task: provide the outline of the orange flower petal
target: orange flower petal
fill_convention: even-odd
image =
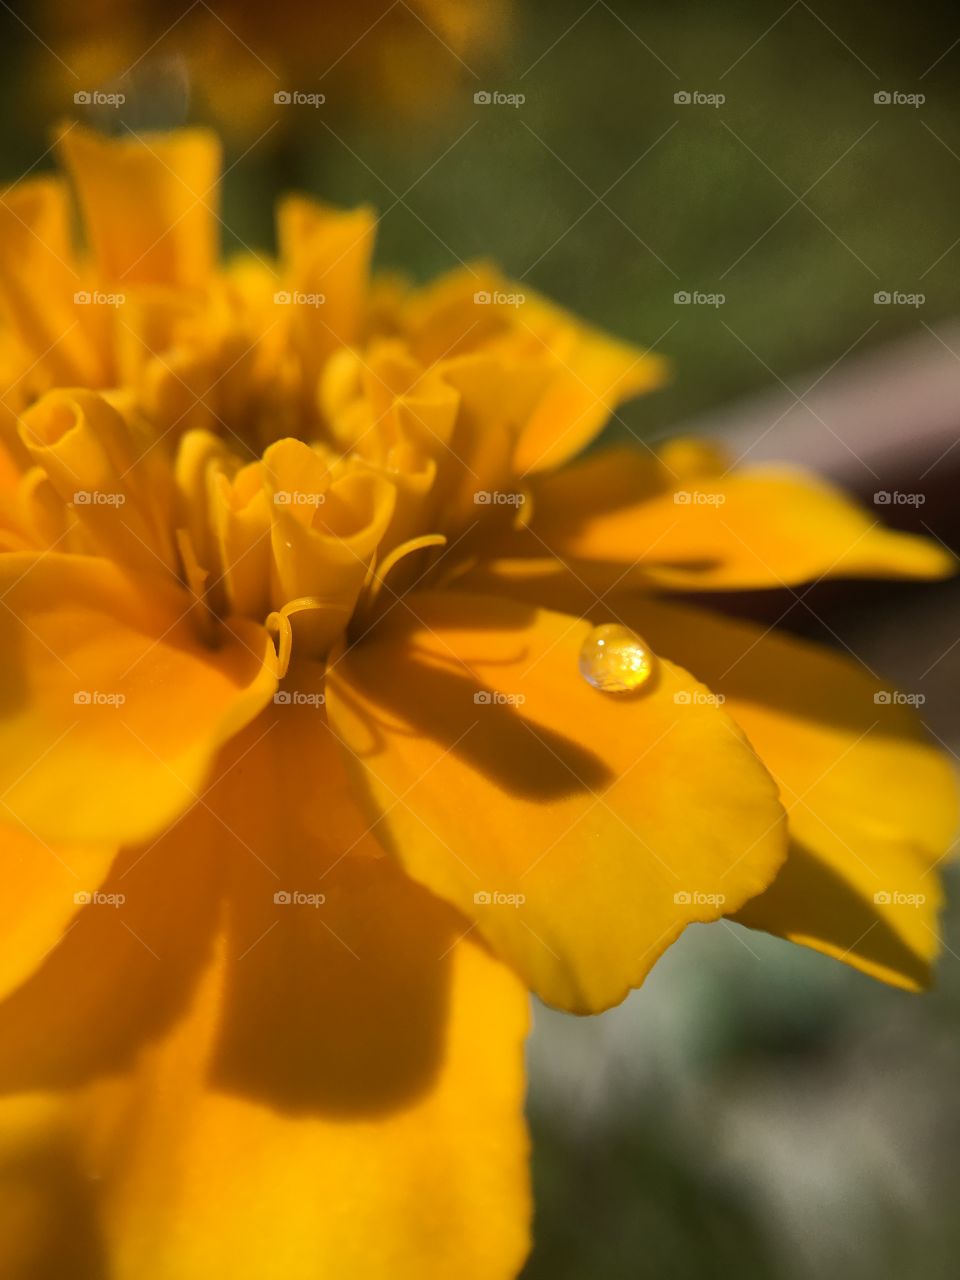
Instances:
[[[149,284],[197,287],[205,284],[216,262],[219,229],[217,212],[221,149],[215,134],[201,128],[110,139],[78,125],[63,132],[59,141],[61,155],[76,187],[86,230],[102,280],[118,288]]]
[[[275,687],[275,648],[263,628],[240,619],[221,629],[219,649],[200,643],[190,617],[190,597],[160,577],[138,583],[105,561],[90,557],[13,553],[0,557],[0,640],[5,656],[0,685],[5,714],[0,729],[0,783],[5,817],[47,841],[114,845],[146,837],[171,821],[192,799],[217,748],[267,703]]]
[[[274,704],[224,751],[205,799],[154,847],[131,852],[113,883],[128,894],[124,905],[91,907],[40,978],[0,1009],[0,1081],[9,1090],[22,1078],[52,1087],[92,1082],[74,1093],[76,1136],[68,1154],[85,1172],[96,1202],[78,1223],[78,1258],[93,1214],[112,1275],[197,1280],[222,1274],[254,1280],[273,1273],[446,1280],[451,1275],[500,1280],[518,1273],[526,1251],[529,1211],[522,1044],[528,1022],[527,993],[514,976],[465,932],[467,923],[377,854],[352,803],[336,744],[317,703],[320,669],[297,666],[289,703]],[[223,922],[211,950],[215,920]]]
[[[9,827],[3,830],[0,872],[4,888],[0,901],[0,999],[21,983],[53,949],[70,928],[87,894],[101,885],[114,858],[114,851],[79,849],[46,844],[21,831]]]
[[[702,690],[684,671],[662,661],[654,679],[637,696],[620,698],[591,688],[578,673],[578,654],[590,627],[580,620],[491,598],[426,593],[413,595],[331,667],[326,688],[330,721],[348,750],[348,765],[376,815],[375,832],[414,878],[476,918],[480,932],[546,1001],[583,1013],[618,1003],[688,923],[728,913],[770,883],[784,856],[783,816],[771,780],[728,717],[712,706],[677,707],[676,695]]]
[[[755,466],[720,475],[719,470],[685,471],[635,450],[619,449],[588,459],[534,485],[532,530],[515,536],[508,550],[515,555],[538,557],[552,554],[572,563],[579,574],[595,584],[638,581],[677,590],[732,590],[789,586],[825,577],[936,578],[953,572],[957,563],[950,554],[928,539],[883,529],[876,514],[864,511],[828,484],[795,468]],[[599,577],[591,562],[606,570]]]
[[[942,895],[936,870],[957,828],[957,790],[949,759],[931,742],[913,708],[895,701],[896,692],[847,658],[790,637],[689,609],[655,602],[616,602],[616,614],[640,629],[658,650],[687,665],[719,695],[778,783],[789,820],[792,853],[772,886],[736,914],[741,922],[805,944],[897,985],[914,988],[929,982],[930,964],[939,951],[937,917]]]

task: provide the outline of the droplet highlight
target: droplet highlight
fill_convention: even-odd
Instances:
[[[637,691],[650,679],[655,667],[655,658],[646,643],[630,629],[618,624],[607,624],[592,628],[581,649],[579,659],[579,670],[584,679],[593,687],[605,693],[627,693]]]

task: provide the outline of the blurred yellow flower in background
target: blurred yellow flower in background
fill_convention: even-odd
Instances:
[[[166,5],[147,3],[132,7],[119,0],[97,0],[80,12],[58,0],[50,0],[32,19],[58,50],[55,61],[39,46],[42,73],[33,86],[41,104],[60,112],[76,92],[103,91],[156,100],[168,113],[186,115],[186,98],[197,94],[222,131],[246,136],[274,125],[295,125],[294,113],[277,115],[275,102],[289,102],[291,93],[324,94],[326,110],[336,115],[344,106],[388,120],[395,116],[427,126],[438,105],[465,81],[472,84],[479,67],[510,38],[511,8],[507,0],[373,0],[321,4],[292,0],[266,5],[247,0],[192,4],[176,15]]]
[[[279,258],[217,262],[218,143],[201,129],[111,142],[74,125],[59,140],[86,232],[86,250],[74,251],[67,181],[28,178],[0,206],[2,404],[0,774],[6,842],[0,952],[0,1167],[7,1185],[4,1274],[73,1274],[102,1263],[114,1277],[511,1277],[527,1253],[529,1208],[522,1058],[529,990],[563,1010],[594,1013],[621,1001],[688,924],[729,917],[824,951],[902,988],[923,987],[937,950],[937,874],[956,822],[950,771],[905,700],[848,659],[675,600],[675,595],[799,585],[830,575],[939,578],[954,567],[934,543],[885,530],[826,484],[791,468],[735,467],[705,443],[583,453],[619,402],[662,381],[661,359],[600,334],[480,264],[421,288],[369,271],[377,216],[290,195],[278,205]]]

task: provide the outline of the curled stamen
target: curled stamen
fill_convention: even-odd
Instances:
[[[349,612],[342,601],[313,596],[295,598],[288,602],[279,610],[271,612],[265,620],[266,629],[277,638],[278,666],[278,678],[283,679],[287,673],[292,655],[293,633],[290,617],[299,613],[311,611],[327,611],[333,613],[339,612],[345,615]]]
[[[366,585],[367,593],[364,603],[364,610],[370,609],[374,606],[385,583],[387,577],[400,561],[413,552],[429,547],[446,546],[447,538],[440,534],[430,534],[411,539],[394,548],[384,559],[381,566],[374,571],[373,569]]]

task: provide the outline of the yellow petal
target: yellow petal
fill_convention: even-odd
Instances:
[[[30,356],[26,377],[41,388],[54,384],[99,385],[105,378],[105,362],[90,331],[97,319],[75,303],[74,296],[86,287],[74,264],[70,235],[70,214],[67,184],[61,179],[45,177],[23,181],[5,193],[0,201],[0,296],[20,344]]]
[[[95,1277],[102,1275],[103,1257],[94,1216],[91,1187],[64,1138],[62,1101],[39,1094],[0,1099],[0,1275],[13,1278],[28,1277],[38,1280],[66,1275]]]
[[[531,532],[510,547],[514,554],[541,556],[551,553],[576,563],[577,571],[596,583],[588,562],[607,567],[607,580],[626,584],[625,572],[648,583],[679,590],[727,590],[789,586],[824,577],[878,577],[937,578],[955,571],[955,559],[931,540],[882,528],[879,512],[866,512],[822,480],[796,469],[772,466],[745,468],[724,475],[708,472],[685,474],[648,455],[625,449],[594,457],[539,482],[533,492],[534,516]]]
[[[505,383],[506,395],[501,394],[493,413],[496,419],[507,406],[524,408],[511,422],[517,433],[514,464],[521,474],[554,467],[579,453],[601,430],[621,402],[663,383],[667,366],[659,356],[632,346],[592,328],[553,303],[508,280],[487,263],[451,271],[403,300],[400,323],[416,355],[426,363],[458,358],[475,351],[494,356],[502,368],[496,381]]]
[[[290,196],[281,201],[277,211],[277,228],[284,287],[276,295],[308,378],[308,396],[313,409],[317,378],[327,355],[341,347],[360,341],[377,220],[371,208],[361,207],[352,211],[341,211],[301,196]]]
[[[725,704],[779,784],[791,834],[791,854],[773,886],[743,907],[736,919],[815,948],[896,985],[914,988],[929,981],[930,964],[939,950],[937,917],[941,894],[937,869],[958,826],[956,786],[948,758],[932,743],[913,708],[897,700],[911,692],[895,690],[847,658],[789,637],[694,610],[652,602],[616,602],[616,612],[632,626],[641,627],[652,645],[688,667],[727,700]]]
[[[277,1274],[303,1280],[319,1275],[362,1276],[374,1280],[509,1280],[523,1265],[530,1212],[523,1106],[522,1044],[528,1019],[526,991],[467,931],[467,922],[407,879],[372,847],[360,814],[352,809],[338,746],[325,726],[322,705],[302,700],[320,691],[318,669],[299,666],[291,675],[301,700],[274,704],[221,755],[206,798],[154,847],[132,852],[115,883],[129,895],[123,906],[90,908],[85,926],[102,934],[100,947],[71,934],[36,989],[32,1020],[25,1012],[27,992],[0,1010],[0,1081],[10,1089],[26,1042],[32,1044],[32,1079],[91,1086],[74,1092],[75,1155],[97,1202],[91,1206],[111,1275],[120,1280],[200,1280],[223,1274],[246,1280]],[[131,1066],[117,1056],[140,1029],[140,1056]],[[224,922],[211,951],[204,941],[204,921]],[[190,973],[201,979],[188,1004],[184,989]],[[106,1039],[114,1058],[93,1052]],[[71,1010],[84,1009],[72,1035]],[[103,1009],[89,1004],[99,988]]]
[[[115,1119],[90,1159],[101,1181],[101,1223],[118,1280],[201,1280],[217,1274],[252,1280],[276,1273],[299,1280],[319,1275],[362,1276],[367,1280],[507,1280],[518,1273],[526,1251],[529,1202],[523,1120],[522,1042],[527,1020],[525,993],[516,979],[470,939],[459,942],[442,908],[400,875],[388,861],[348,862],[325,882],[329,900],[322,907],[261,905],[273,884],[263,877],[237,931],[228,938],[189,1015],[168,1041],[147,1056],[128,1087],[104,1091],[86,1123],[88,1131],[109,1111]]]
[[[57,390],[46,394],[22,416],[20,434],[32,459],[46,474],[55,492],[83,528],[94,550],[151,574],[163,569],[176,572],[178,564],[170,532],[173,521],[173,478],[162,454],[142,433],[138,434],[115,408],[99,395],[88,390]]]
[[[479,931],[546,1001],[580,1012],[599,1010],[621,1000],[688,923],[733,911],[771,881],[785,853],[782,814],[771,779],[726,715],[712,706],[677,707],[676,694],[704,692],[685,672],[666,662],[639,694],[622,698],[595,690],[578,674],[578,655],[590,627],[580,620],[492,598],[426,593],[411,595],[366,638],[332,664],[326,688],[330,721],[347,748],[347,763],[376,817],[375,832],[414,878],[476,918]]]
[[[580,453],[602,430],[621,403],[662,384],[666,377],[666,364],[661,358],[584,327],[567,349],[565,343],[555,354],[556,370],[519,439],[514,461],[517,470],[525,474],[555,467]]]
[[[85,227],[102,280],[122,290],[123,285],[149,284],[199,287],[206,283],[216,263],[218,240],[218,189],[221,155],[217,136],[202,128],[109,139],[78,125],[60,135],[60,152],[77,190]]]
[[[110,845],[145,837],[171,820],[192,800],[216,748],[251,718],[270,697],[275,686],[275,651],[265,630],[241,619],[221,628],[219,649],[209,649],[198,640],[190,618],[190,597],[160,578],[134,582],[109,563],[94,558],[10,553],[0,558],[0,585],[6,606],[0,614],[0,640],[5,656],[0,685],[5,712],[0,729],[0,785],[8,817],[47,840]]]
[[[299,615],[295,623],[300,645],[314,656],[324,653],[348,621],[378,547],[394,512],[396,491],[392,482],[371,472],[347,472],[332,480],[316,453],[300,441],[291,439],[277,442],[264,453],[263,466],[271,499],[273,569],[271,577],[271,593],[276,610],[299,597],[316,597],[323,609]]]
[[[7,827],[2,830],[2,851],[0,855],[0,875],[4,886],[0,901],[0,998],[23,981],[55,947],[71,926],[89,893],[100,886],[114,858],[114,850],[91,850],[49,845],[15,828]]]

